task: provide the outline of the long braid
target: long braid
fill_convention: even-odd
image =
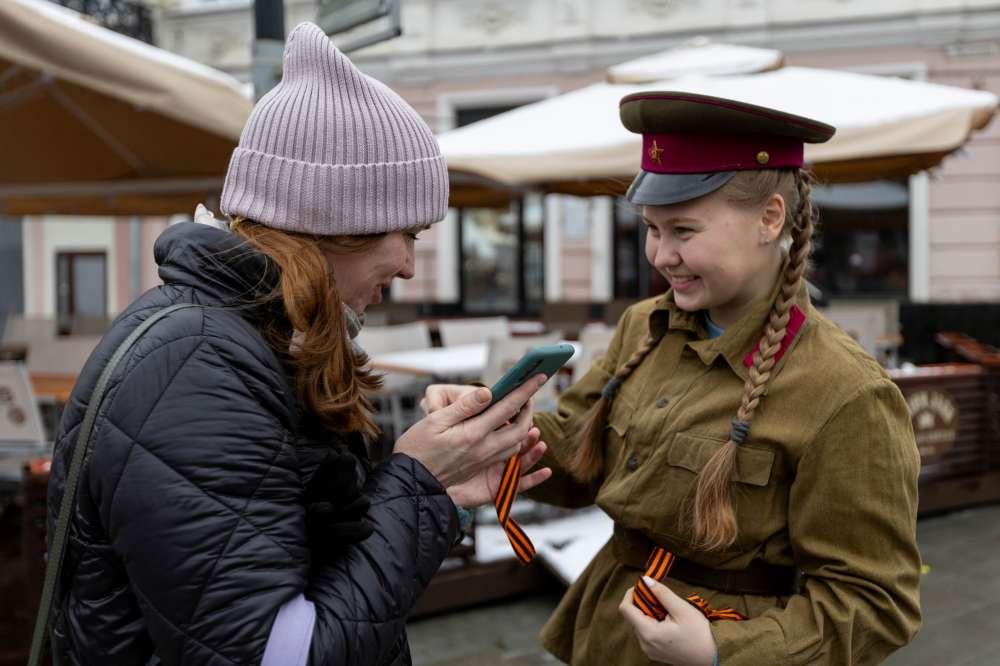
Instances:
[[[811,250],[814,224],[811,197],[812,178],[806,171],[798,171],[795,176],[798,204],[792,223],[792,242],[780,292],[774,304],[751,367],[729,441],[709,460],[699,475],[694,498],[694,536],[696,545],[707,550],[714,550],[730,545],[736,540],[737,528],[731,493],[731,482],[736,463],[736,447],[744,441],[761,397],[765,392],[776,361],[776,356],[785,335],[793,301],[800,288]]]
[[[578,444],[567,467],[571,475],[579,481],[587,483],[599,478],[604,470],[604,430],[614,395],[620,385],[635,369],[658,342],[658,338],[648,335],[643,342],[624,364],[619,367],[604,388],[600,397],[585,415],[583,427],[579,431],[577,437]]]

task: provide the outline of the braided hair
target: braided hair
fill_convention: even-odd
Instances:
[[[735,513],[733,509],[730,484],[735,467],[737,446],[746,440],[754,414],[766,389],[789,321],[791,306],[801,285],[811,251],[814,226],[814,213],[811,198],[812,175],[804,170],[762,170],[741,172],[720,190],[732,204],[758,205],[776,192],[783,194],[787,204],[786,223],[781,235],[790,237],[789,258],[782,276],[782,283],[751,366],[728,442],[710,458],[696,480],[693,510],[695,544],[706,550],[719,549],[734,543],[737,532]],[[604,388],[600,397],[586,414],[577,439],[578,445],[568,465],[569,472],[581,482],[593,482],[604,472],[604,430],[612,400],[619,387],[660,340],[648,334],[637,350],[618,368]]]
[[[780,291],[773,305],[746,381],[740,406],[734,419],[729,441],[711,457],[697,478],[694,502],[694,531],[695,543],[707,550],[719,549],[734,543],[737,532],[736,519],[731,496],[731,481],[736,463],[736,448],[746,439],[753,417],[766,388],[776,361],[776,355],[784,338],[794,298],[801,285],[812,247],[812,238],[814,227],[811,194],[812,177],[807,172],[799,171],[794,176],[799,201],[791,225],[791,245]]]

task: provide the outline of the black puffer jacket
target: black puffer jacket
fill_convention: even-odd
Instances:
[[[455,510],[441,485],[420,463],[399,453],[377,467],[358,465],[371,506],[367,516],[375,532],[326,564],[309,557],[302,492],[321,459],[338,438],[318,436],[299,414],[288,373],[258,330],[271,316],[262,307],[232,307],[243,299],[268,292],[276,282],[262,256],[239,245],[232,234],[188,222],[169,228],[156,242],[155,254],[165,285],[146,293],[121,315],[85,365],[68,404],[56,444],[49,494],[49,531],[51,535],[77,433],[97,377],[116,348],[135,327],[153,313],[173,303],[192,302],[214,307],[181,309],[154,325],[119,364],[96,423],[96,439],[82,478],[53,630],[56,650],[68,664],[146,664],[154,655],[165,664],[259,664],[278,608],[301,593],[315,604],[316,616],[310,652],[310,664],[409,664],[404,619],[446,554],[459,526]]]

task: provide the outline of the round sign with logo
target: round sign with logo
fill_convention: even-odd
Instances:
[[[931,462],[943,457],[952,447],[957,437],[959,424],[958,420],[959,412],[957,404],[950,394],[944,391],[929,389],[921,389],[909,394],[906,399],[912,415],[912,423],[916,441],[923,462]]]
[[[11,406],[8,411],[8,417],[11,423],[17,426],[23,425],[27,420],[27,415],[22,408],[15,406]]]

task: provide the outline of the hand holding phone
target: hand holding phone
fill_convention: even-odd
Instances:
[[[529,379],[539,374],[545,374],[548,379],[565,364],[573,355],[575,350],[572,344],[560,343],[532,348],[491,387],[492,399],[490,405],[494,404]]]

